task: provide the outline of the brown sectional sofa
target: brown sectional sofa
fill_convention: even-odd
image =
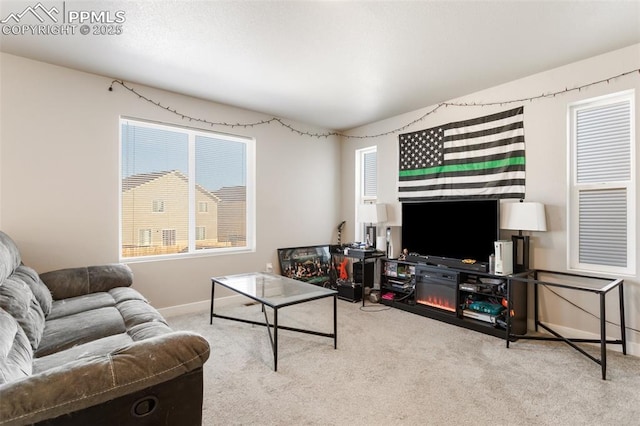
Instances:
[[[163,318],[142,295],[131,287],[133,276],[127,265],[117,264],[65,269],[41,274],[23,264],[17,247],[8,235],[0,231],[0,425],[52,424],[71,425],[200,425],[202,420],[203,374],[202,367],[209,357],[209,344],[204,338],[194,333],[171,330]]]

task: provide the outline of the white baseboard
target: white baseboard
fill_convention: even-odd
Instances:
[[[558,333],[566,337],[585,339],[600,339],[600,334],[588,332],[583,330],[575,329],[555,324],[545,324]],[[640,356],[640,343],[630,342],[628,337],[629,333],[627,329],[627,334],[626,351],[628,355]],[[622,345],[618,344],[607,344],[607,349],[622,353]],[[607,336],[607,340],[613,340],[620,339],[619,334],[615,336]],[[529,321],[528,328],[530,331],[534,330],[534,326],[533,321]],[[539,326],[538,332],[545,334],[551,334]],[[599,343],[592,343],[592,345],[599,346]]]
[[[158,309],[158,310],[163,317],[168,318],[186,314],[205,312],[210,311],[211,304],[210,299],[202,301],[179,305],[172,306]],[[240,303],[240,299],[244,299],[239,295],[235,295],[218,298],[215,299],[215,307],[235,305]]]

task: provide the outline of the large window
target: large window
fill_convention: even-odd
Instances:
[[[255,249],[254,234],[254,141],[250,139],[129,119],[121,119],[121,215],[120,222],[121,244],[121,259],[141,259],[160,256],[181,256],[195,254],[251,250]]]
[[[613,95],[589,100],[570,105],[569,109],[571,160],[569,214],[569,265],[571,269],[624,274],[635,274],[636,227],[635,198],[636,189],[634,92],[629,91]]]

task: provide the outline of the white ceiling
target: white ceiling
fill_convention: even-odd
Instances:
[[[45,7],[62,6],[66,10],[108,11],[113,18],[120,9],[126,18],[121,35],[75,35],[64,36],[0,35],[1,51],[119,79],[133,85],[142,84],[336,130],[344,130],[430,105],[640,42],[640,1],[240,1],[42,1]],[[0,20],[37,4],[38,0],[10,2],[0,2]]]

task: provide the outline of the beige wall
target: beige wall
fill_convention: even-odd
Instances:
[[[144,101],[116,84],[112,93],[107,90],[112,79],[30,60],[2,53],[0,57],[1,110],[0,135],[2,158],[0,165],[0,228],[16,240],[26,264],[41,272],[53,269],[118,261],[119,181],[119,116],[124,116],[184,125],[192,124]],[[267,261],[277,265],[277,248],[335,242],[339,213],[340,169],[340,141],[334,137],[318,139],[299,136],[276,123],[252,128],[233,129],[224,127],[212,129],[256,139],[256,172],[257,248],[255,253],[201,257],[158,262],[132,263],[136,286],[158,309],[209,300],[211,276],[265,269]],[[192,116],[220,122],[253,122],[265,119],[265,115],[138,85],[133,85],[148,97]],[[299,123],[291,123],[303,131],[324,132]]]
[[[526,200],[545,203],[549,232],[535,234],[532,239],[532,260],[534,268],[567,271],[567,219],[566,215],[567,187],[567,105],[576,101],[629,89],[636,90],[636,123],[640,126],[640,74],[636,73],[579,91],[525,103],[524,119],[526,146]],[[542,94],[576,87],[640,68],[640,44],[519,80],[460,98],[455,101],[470,103],[495,102],[534,97]],[[398,134],[362,140],[352,139],[342,145],[342,188],[343,218],[354,217],[354,151],[365,146],[378,145],[378,188],[379,202],[388,203],[389,225],[401,225],[401,204],[397,202],[397,195]],[[549,322],[571,331],[588,335],[599,332],[598,320],[553,296],[547,295],[544,315]],[[492,107],[444,107],[407,129],[403,133],[424,129],[451,122],[485,115],[515,107],[518,103]],[[635,276],[625,277],[626,322],[629,327],[640,330],[640,257],[636,252],[636,264],[639,272]],[[373,135],[401,127],[432,110],[432,106],[352,130],[353,135]],[[599,312],[597,297],[590,294],[562,292],[573,302],[595,314]],[[617,323],[617,292],[607,299],[608,319]],[[631,352],[640,355],[640,332],[627,332]],[[608,334],[619,338],[619,329],[609,325]],[[636,189],[636,203],[640,202],[640,181]],[[346,239],[352,238],[354,229],[350,226]],[[637,157],[640,150],[636,149],[636,167],[640,166],[640,161]],[[530,324],[533,317],[530,305]],[[636,130],[636,148],[639,134]],[[635,231],[640,234],[640,226]],[[640,242],[640,235],[635,240]]]

